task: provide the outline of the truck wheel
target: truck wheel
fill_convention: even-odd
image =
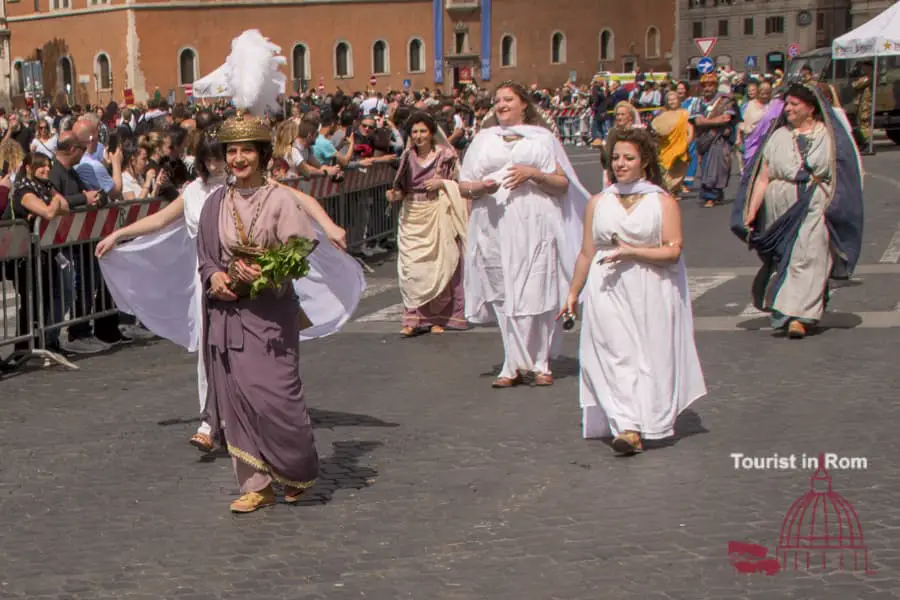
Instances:
[[[886,134],[889,139],[894,143],[900,145],[900,129],[890,129],[886,130]]]

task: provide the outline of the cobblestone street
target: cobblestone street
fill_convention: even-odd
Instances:
[[[227,455],[204,460],[186,441],[196,427],[195,357],[159,340],[80,360],[77,373],[56,368],[21,372],[1,381],[0,444],[0,598],[113,600],[344,599],[498,600],[679,599],[900,599],[900,442],[894,428],[900,416],[895,352],[900,348],[900,208],[896,145],[866,160],[867,232],[857,277],[835,293],[829,330],[795,343],[774,336],[748,307],[750,282],[759,262],[727,231],[728,208],[701,209],[693,197],[683,202],[687,259],[696,316],[697,341],[710,393],[679,418],[677,439],[633,458],[617,459],[603,442],[580,439],[576,332],[566,334],[564,358],[554,365],[555,387],[491,390],[490,381],[502,358],[501,338],[492,328],[401,340],[393,262],[378,265],[355,321],[337,336],[302,345],[302,369],[324,475],[299,506],[279,505],[251,515],[233,516],[227,506],[238,492]],[[774,557],[785,515],[794,501],[810,490],[810,469],[735,469],[733,452],[755,457],[816,455],[821,452],[865,460],[865,468],[832,469],[833,487],[857,512],[873,573],[850,572],[826,574],[787,570],[772,576],[737,573],[728,557],[728,541],[760,543]],[[595,154],[579,150],[572,158],[587,188],[600,186]]]

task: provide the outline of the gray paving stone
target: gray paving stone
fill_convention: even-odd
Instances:
[[[405,340],[383,334],[343,334],[304,346],[302,367],[324,475],[299,506],[280,505],[253,515],[233,516],[226,509],[237,492],[227,457],[202,458],[185,443],[196,424],[193,357],[159,341],[81,360],[79,372],[49,370],[20,373],[1,381],[0,424],[0,598],[104,600],[242,598],[491,600],[575,600],[614,597],[657,599],[900,598],[900,511],[895,497],[900,490],[896,350],[899,337],[896,329],[833,330],[795,344],[760,332],[701,332],[696,336],[710,392],[679,419],[677,439],[630,460],[615,459],[602,441],[581,441],[575,334],[566,336],[555,387],[492,391],[489,382],[503,355],[499,338],[492,334],[456,334]],[[868,458],[867,470],[832,471],[834,489],[857,510],[876,574],[831,576],[788,572],[771,577],[737,574],[726,556],[729,540],[760,543],[774,553],[785,512],[809,487],[809,472],[734,470],[730,453],[814,455],[823,451]],[[700,208],[684,202],[691,261],[699,267],[753,266],[754,261],[726,231],[727,210]],[[900,217],[900,204],[883,197],[890,186],[877,180],[867,187],[871,242],[864,260],[877,262]],[[848,311],[863,305],[883,311],[897,293],[896,275],[870,276],[846,298]],[[709,293],[739,299],[745,278],[737,278]],[[364,301],[373,309],[392,301],[386,291]],[[885,174],[888,163],[876,156],[867,167]],[[384,264],[375,275],[390,278],[392,265]]]

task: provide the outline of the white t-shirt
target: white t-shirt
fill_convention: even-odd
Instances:
[[[128,171],[122,171],[122,192],[123,196],[128,193],[132,193],[135,195],[134,199],[141,199],[143,187],[141,183]]]
[[[57,148],[58,140],[57,136],[52,136],[49,140],[45,141],[36,138],[32,141],[30,149],[34,152],[44,155],[51,159],[54,159],[56,150]]]
[[[385,110],[385,106],[384,101],[379,99],[376,97],[369,97],[361,103],[360,108],[363,116],[368,116],[373,109],[377,110],[379,114],[383,114]]]
[[[306,158],[303,151],[295,144],[294,144],[288,154],[284,158],[288,164],[289,168],[289,176],[295,177],[299,176],[299,168]]]

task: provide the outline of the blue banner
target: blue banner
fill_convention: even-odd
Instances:
[[[444,13],[443,4],[443,0],[433,0],[434,52],[434,82],[440,84],[444,82],[444,62],[443,49],[444,45],[443,26],[443,17]]]
[[[492,23],[492,0],[482,0],[481,5],[481,77],[483,81],[489,81],[491,78],[491,65],[492,43],[491,29]]]

